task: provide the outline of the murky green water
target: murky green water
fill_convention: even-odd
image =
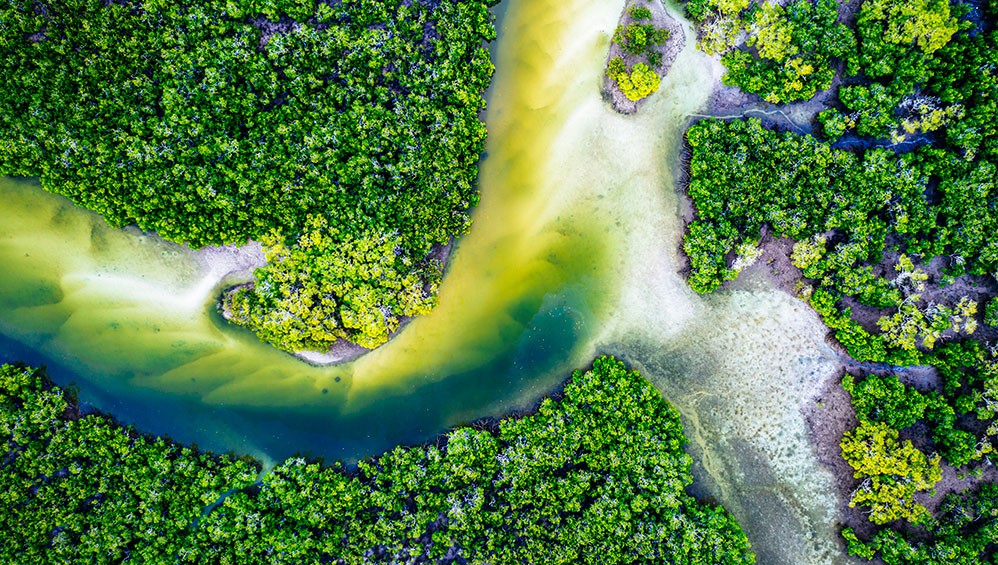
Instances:
[[[270,462],[299,451],[347,460],[375,453],[397,443],[424,441],[449,426],[527,406],[600,350],[617,354],[637,365],[682,410],[697,461],[698,489],[726,504],[746,527],[763,563],[835,562],[834,510],[830,477],[814,462],[800,410],[834,366],[817,317],[794,299],[761,287],[720,294],[705,300],[692,294],[678,274],[679,200],[673,189],[677,148],[688,115],[703,106],[718,69],[690,47],[680,55],[660,91],[636,117],[615,115],[599,98],[602,64],[623,0],[505,0],[494,57],[497,69],[487,114],[490,135],[480,180],[482,198],[471,234],[460,241],[442,285],[438,309],[406,327],[391,343],[349,365],[315,368],[259,343],[251,334],[225,324],[212,308],[220,288],[238,279],[239,262],[220,254],[211,258],[136,232],[110,230],[101,220],[26,181],[0,180],[0,356],[47,364],[58,382],[76,381],[85,399],[146,430],[215,449],[250,453]]]

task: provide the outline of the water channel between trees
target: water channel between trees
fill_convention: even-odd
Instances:
[[[690,114],[700,110],[717,78],[717,65],[691,47],[696,43],[685,20],[686,45],[658,92],[636,116],[618,116],[600,98],[601,69],[623,0],[507,0],[497,10],[499,38],[492,48],[497,71],[488,98],[489,139],[480,174],[481,200],[471,233],[459,241],[441,288],[438,308],[413,322],[387,345],[347,365],[316,368],[260,343],[252,334],[224,323],[213,306],[222,287],[244,279],[238,254],[194,252],[135,230],[112,230],[99,218],[25,180],[0,180],[0,357],[46,365],[58,383],[76,382],[84,400],[143,430],[217,450],[251,454],[269,463],[298,452],[351,461],[403,443],[425,442],[452,425],[526,408],[598,352],[615,353],[638,368],[682,411],[698,480],[693,490],[725,504],[743,524],[763,563],[836,562],[835,505],[831,476],[819,466],[809,446],[801,407],[813,399],[837,364],[818,318],[799,301],[756,282],[703,299],[690,292],[679,273],[680,197],[674,189],[681,135]]]

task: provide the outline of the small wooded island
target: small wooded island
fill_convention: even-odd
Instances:
[[[626,4],[619,23],[612,38],[603,85],[604,96],[608,98],[613,108],[620,113],[629,114],[636,112],[641,102],[658,90],[661,81],[684,46],[685,38],[682,28],[665,10],[661,0],[629,0]]]

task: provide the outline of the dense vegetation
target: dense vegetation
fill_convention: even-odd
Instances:
[[[838,97],[843,110],[826,110],[821,117],[827,134],[833,138],[853,128],[859,135],[890,138],[899,142],[909,135],[934,131],[963,117],[966,106],[962,103],[975,88],[990,89],[991,73],[968,77],[973,64],[987,64],[994,55],[987,52],[983,42],[993,41],[980,34],[963,34],[956,42],[951,42],[958,29],[973,29],[970,21],[958,22],[957,16],[968,13],[968,6],[941,0],[880,0],[864,2],[855,21],[859,48],[847,57],[847,74],[864,78],[857,84],[849,84],[840,89]],[[957,133],[973,123],[973,118],[960,127],[950,128]],[[967,144],[953,138],[958,146]]]
[[[426,313],[434,306],[435,286],[443,270],[437,262],[428,261],[416,266],[407,254],[399,252],[402,244],[398,236],[371,235],[355,239],[339,239],[322,218],[315,218],[308,229],[293,246],[285,246],[279,235],[273,234],[262,239],[266,250],[267,265],[256,272],[257,284],[235,288],[223,298],[223,307],[232,321],[251,328],[264,340],[286,350],[323,350],[341,338],[371,349],[384,342],[399,328],[401,319]]]
[[[834,77],[833,60],[840,59],[855,49],[855,41],[849,28],[837,22],[839,4],[833,0],[793,0],[785,4],[751,0],[686,0],[687,13],[700,24],[699,46],[707,52],[723,54],[722,61],[726,68],[725,82],[757,95],[772,103],[790,102],[811,99],[817,91],[829,88]],[[746,46],[735,48],[743,39]]]
[[[869,543],[861,542],[852,528],[842,531],[851,554],[869,559],[879,556],[886,565],[981,565],[993,562],[995,540],[998,540],[998,485],[988,483],[980,486],[979,490],[948,495],[941,505],[938,518],[929,519],[924,525],[909,534],[889,529],[880,530]]]
[[[3,487],[3,527],[13,535],[0,536],[0,559],[5,562],[268,563],[400,563],[453,562],[505,564],[536,563],[650,563],[729,564],[754,562],[747,540],[733,519],[721,508],[697,502],[683,490],[692,480],[678,413],[640,375],[612,358],[599,358],[589,372],[576,371],[557,400],[545,399],[533,415],[502,420],[493,432],[469,426],[451,431],[436,445],[397,449],[361,463],[355,473],[293,457],[252,485],[257,470],[243,462],[200,454],[159,439],[144,438],[95,414],[81,415],[73,400],[32,368],[0,367],[0,434],[6,450],[0,468]]]
[[[660,86],[661,77],[655,69],[663,65],[663,54],[661,50],[670,37],[670,30],[663,28],[659,28],[652,22],[653,16],[651,9],[636,2],[628,2],[620,25],[616,28],[611,44],[618,46],[623,55],[610,58],[607,65],[606,74],[629,100],[637,102],[656,92]]]
[[[776,236],[795,239],[792,261],[805,277],[797,290],[818,312],[853,358],[893,365],[934,365],[940,376],[939,390],[922,392],[891,377],[868,376],[858,382],[848,378],[843,382],[853,397],[865,444],[853,435],[844,440],[842,450],[863,481],[852,503],[872,508],[871,520],[880,523],[926,516],[914,503],[915,492],[932,490],[940,474],[925,467],[930,460],[913,454],[910,442],[899,442],[896,434],[922,420],[928,427],[932,448],[954,467],[988,461],[998,437],[998,358],[987,344],[973,338],[989,331],[980,304],[990,303],[994,285],[975,273],[998,273],[994,257],[985,251],[993,244],[986,226],[995,221],[995,198],[975,175],[961,178],[956,174],[994,166],[985,161],[970,164],[945,150],[928,148],[899,155],[888,149],[872,149],[859,153],[834,148],[811,137],[767,130],[756,120],[724,122],[705,119],[686,132],[692,151],[689,188],[698,216],[689,226],[684,245],[691,262],[690,285],[699,292],[709,292],[738,274],[739,267],[755,254],[764,226]],[[935,257],[934,276],[926,272]],[[880,471],[862,470],[876,464]]]
[[[248,487],[256,480],[257,468],[244,462],[197,452],[160,438],[145,437],[98,414],[83,414],[72,395],[52,385],[40,370],[6,365],[0,367],[0,516],[0,561],[7,563],[162,563],[166,556],[176,555],[188,544],[187,537],[204,510],[230,490]]]
[[[914,500],[915,494],[921,491],[930,491],[941,478],[940,459],[938,455],[928,457],[908,440],[901,442],[897,431],[884,424],[863,422],[854,430],[845,433],[841,444],[843,457],[855,470],[854,477],[863,480],[850,501],[850,507],[861,506],[869,508],[869,520],[877,524],[882,524],[901,519],[919,522],[927,518],[928,510]]]
[[[478,202],[474,184],[486,129],[477,117],[493,68],[482,42],[495,36],[487,1],[427,2],[376,0],[349,2],[215,0],[185,1],[11,0],[0,8],[0,175],[38,176],[43,186],[102,214],[112,225],[132,224],[193,245],[240,243],[274,233],[289,246],[303,237],[312,217],[323,217],[330,227],[322,235],[357,251],[368,248],[380,254],[380,241],[395,240],[402,264],[421,264],[433,245],[443,244],[469,227],[468,209]],[[372,321],[364,336],[384,335],[380,326],[392,326],[391,315],[375,321],[380,308],[395,309],[392,292],[373,295],[361,317]],[[281,312],[251,310],[251,327],[261,326]],[[308,313],[310,327],[323,324],[326,311]],[[351,299],[331,292],[322,298],[340,305]],[[296,341],[295,336],[281,336],[276,343]],[[297,287],[272,292],[297,293]]]
[[[891,563],[986,563],[993,556],[998,499],[994,485],[983,484],[949,496],[934,516],[919,501],[936,487],[946,465],[971,479],[989,469],[998,439],[998,287],[998,191],[995,184],[998,167],[998,43],[993,2],[976,8],[943,0],[911,2],[867,0],[858,6],[853,49],[834,55],[844,60],[847,79],[838,90],[838,104],[816,117],[829,141],[765,128],[758,120],[700,121],[686,132],[691,153],[689,192],[697,212],[683,243],[690,260],[689,285],[700,293],[713,291],[758,256],[763,235],[794,240],[791,260],[802,276],[795,290],[816,309],[852,358],[868,363],[843,379],[860,424],[841,440],[842,453],[858,480],[850,505],[864,509],[870,521],[883,527],[866,543],[851,529],[844,532],[854,554]],[[906,378],[901,366],[929,365],[935,373],[925,379]],[[706,4],[716,11],[731,3],[687,3],[691,13]],[[739,79],[742,88],[756,88]]]

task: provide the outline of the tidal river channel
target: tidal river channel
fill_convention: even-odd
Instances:
[[[194,252],[135,230],[112,230],[99,218],[25,180],[0,179],[0,360],[44,364],[58,383],[76,382],[83,400],[141,429],[216,450],[250,454],[269,464],[296,453],[353,461],[402,443],[425,442],[452,425],[526,408],[598,353],[614,353],[641,370],[683,414],[697,478],[694,491],[725,504],[745,527],[762,563],[838,562],[833,481],[812,455],[802,412],[837,366],[817,317],[800,302],[759,282],[704,298],[689,292],[680,274],[681,196],[674,191],[679,147],[688,116],[703,107],[718,74],[716,64],[694,49],[694,36],[685,21],[686,45],[658,92],[636,116],[618,116],[603,102],[599,91],[605,55],[624,0],[505,0],[497,12],[499,37],[492,50],[497,72],[487,98],[488,144],[480,175],[481,199],[470,234],[459,240],[441,287],[438,308],[413,322],[388,344],[349,364],[317,368],[260,343],[253,335],[225,323],[213,308],[221,289],[247,276],[238,254]]]

